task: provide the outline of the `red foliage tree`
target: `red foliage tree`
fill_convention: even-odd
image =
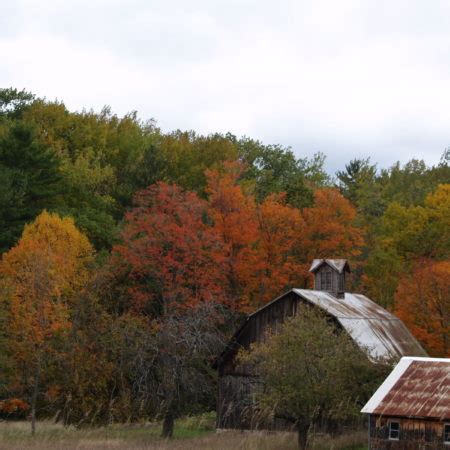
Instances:
[[[126,215],[126,223],[122,234],[123,244],[116,246],[114,250],[128,266],[131,280],[133,285],[130,289],[133,309],[144,311],[154,316],[165,315],[170,308],[191,307],[201,302],[218,301],[225,301],[221,288],[223,281],[219,268],[223,258],[221,244],[213,228],[205,222],[206,202],[198,198],[195,193],[185,192],[176,186],[160,182],[136,194],[135,199],[135,208]]]

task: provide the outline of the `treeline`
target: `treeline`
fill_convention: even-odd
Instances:
[[[174,419],[181,414],[214,408],[214,372],[210,365],[245,313],[255,309],[291,287],[310,287],[309,264],[316,257],[345,257],[353,260],[353,288],[366,293],[381,304],[397,312],[432,355],[449,355],[450,193],[449,157],[445,152],[439,165],[431,167],[415,160],[380,171],[367,159],[354,160],[334,176],[324,172],[324,155],[298,159],[290,149],[228,134],[199,135],[193,132],[162,133],[153,121],[143,122],[133,112],[119,119],[111,110],[71,112],[60,102],[40,99],[25,91],[4,88],[0,93],[0,246],[3,256],[0,268],[1,282],[0,343],[0,408],[4,415],[25,411],[80,425],[163,416],[165,434],[170,436]]]

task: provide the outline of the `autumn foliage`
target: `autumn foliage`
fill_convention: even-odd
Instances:
[[[206,171],[209,206],[208,211],[212,221],[215,232],[222,243],[225,259],[222,270],[226,280],[226,287],[228,294],[233,300],[235,308],[245,310],[249,304],[249,300],[244,291],[244,286],[255,270],[258,270],[258,258],[256,246],[258,238],[258,226],[256,214],[256,204],[253,196],[245,193],[243,187],[238,183],[243,171],[243,166],[237,162],[228,162],[220,169]]]
[[[92,261],[93,249],[85,236],[77,230],[72,219],[60,217],[44,211],[33,223],[25,227],[22,237],[16,246],[3,256],[0,266],[0,271],[3,287],[8,293],[8,337],[7,348],[15,367],[15,375],[11,382],[12,390],[20,391],[26,395],[32,409],[33,431],[37,399],[42,381],[45,376],[43,368],[58,351],[58,338],[71,327],[70,312],[70,300],[76,290],[85,285],[88,275],[88,264]]]
[[[14,89],[0,89],[0,274],[0,416],[28,414],[32,417],[54,417],[66,424],[83,425],[164,417],[168,437],[176,415],[209,410],[215,386],[211,376],[211,361],[238,326],[244,314],[255,310],[293,287],[312,288],[310,265],[314,258],[350,258],[352,271],[349,288],[367,295],[381,305],[397,314],[431,355],[449,357],[450,155],[446,150],[440,163],[429,167],[418,159],[379,170],[369,159],[355,159],[333,177],[324,170],[325,156],[300,157],[290,148],[219,133],[206,136],[182,131],[163,133],[153,121],[142,122],[135,112],[118,118],[111,110],[71,112],[59,101],[51,102]]]
[[[206,203],[191,192],[184,192],[179,187],[161,182],[137,194],[135,198],[136,207],[126,215],[127,223],[122,234],[123,244],[115,247],[115,251],[129,267],[129,275],[132,282],[130,293],[135,310],[145,310],[153,315],[164,314],[172,308],[196,306],[198,303],[223,300],[223,295],[220,288],[222,284],[222,275],[220,268],[223,258],[221,243],[213,229],[205,223]]]
[[[337,191],[324,189],[317,192],[313,206],[302,211],[288,204],[284,194],[271,194],[262,203],[257,202],[250,188],[240,183],[244,168],[240,162],[226,162],[220,167],[206,172],[208,199],[203,201],[195,193],[183,191],[180,187],[160,182],[135,195],[135,207],[125,216],[126,222],[122,235],[123,243],[115,247],[114,252],[125,265],[130,278],[129,292],[134,308],[147,311],[152,316],[166,313],[174,307],[193,307],[202,302],[213,302],[225,304],[238,311],[248,311],[264,304],[291,287],[307,287],[309,282],[308,267],[313,257],[328,255],[358,255],[363,242],[361,231],[354,226],[355,210]]]
[[[450,262],[446,261],[435,262],[423,260],[411,274],[403,277],[400,282],[396,295],[396,313],[432,356],[450,357]]]
[[[355,207],[335,189],[318,189],[314,194],[314,203],[312,207],[303,209],[303,215],[306,225],[305,229],[307,254],[306,258],[309,262],[314,258],[324,258],[330,255],[340,255],[349,258],[356,258],[361,252],[361,248],[364,244],[363,235],[363,230],[359,227],[355,225],[356,213]]]
[[[0,273],[11,289],[11,329],[17,336],[17,346],[24,344],[24,352],[29,344],[32,349],[39,347],[52,334],[69,326],[67,300],[75,290],[83,286],[88,275],[88,263],[92,260],[93,250],[86,237],[77,230],[72,219],[59,217],[44,211],[33,224],[27,225],[18,244],[4,255],[0,268]]]

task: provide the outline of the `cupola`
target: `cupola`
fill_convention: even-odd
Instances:
[[[350,268],[346,259],[314,259],[310,268],[310,272],[314,273],[314,289],[317,290],[326,291],[334,296],[338,298],[344,298],[345,290],[345,281],[346,273],[350,273]]]

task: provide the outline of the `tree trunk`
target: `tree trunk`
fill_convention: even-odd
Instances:
[[[37,364],[36,370],[33,383],[33,391],[31,399],[31,433],[33,437],[35,435],[36,427],[36,406],[39,388],[40,375],[41,367],[40,359],[38,359]]]
[[[173,437],[174,425],[174,417],[171,411],[169,411],[165,414],[164,418],[161,437],[166,438],[171,438]]]
[[[300,450],[304,450],[307,449],[308,445],[308,439],[309,425],[305,424],[297,424],[298,438],[298,446]]]

